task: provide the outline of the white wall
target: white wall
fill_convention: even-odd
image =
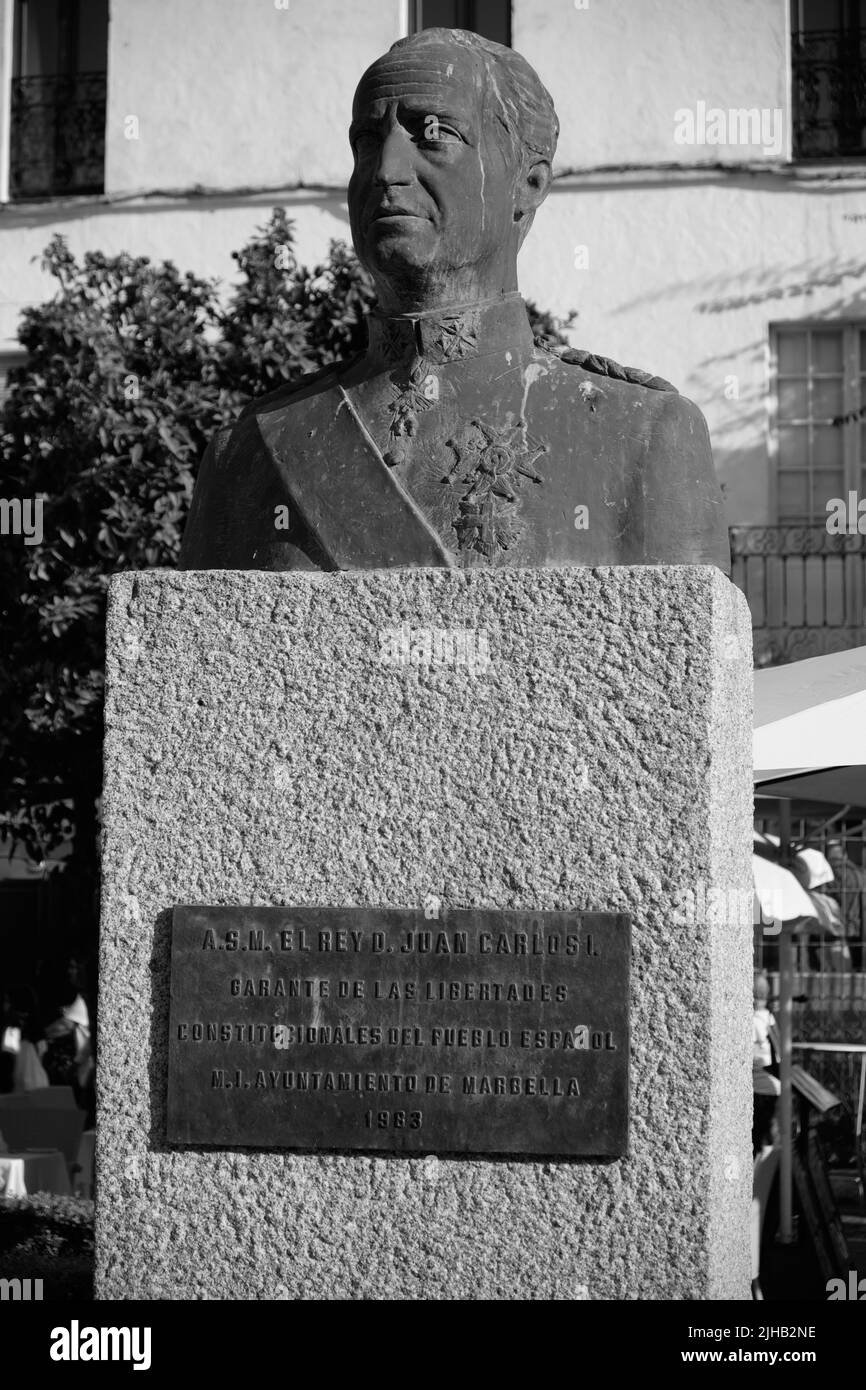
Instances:
[[[14,4],[13,0],[0,0],[0,205],[8,198],[9,190],[10,118],[11,113],[10,108],[13,50],[13,30]]]
[[[269,217],[271,206],[282,205],[296,222],[297,251],[301,263],[311,264],[326,253],[330,238],[351,242],[345,198],[338,194],[314,196],[305,192],[291,192],[271,197],[247,198],[152,200],[113,205],[93,203],[58,207],[49,204],[7,209],[0,217],[0,353],[14,350],[21,309],[53,295],[57,285],[39,268],[41,254],[55,232],[65,236],[74,255],[80,259],[87,250],[148,256],[155,261],[173,260],[180,269],[229,282],[238,272],[231,257]]]
[[[705,102],[708,107],[781,109],[788,126],[788,0],[586,0],[587,9],[578,9],[573,0],[513,0],[513,46],[534,65],[554,98],[563,130],[556,167],[562,170],[653,163],[715,163],[765,159],[761,147],[684,146],[674,142],[675,111]]]
[[[109,194],[202,187],[217,189],[345,185],[352,167],[347,137],[353,92],[362,70],[400,35],[400,0],[288,0],[288,9],[278,9],[271,0],[112,0],[109,39],[106,190]],[[127,139],[130,115],[138,119],[139,139]]]
[[[273,0],[111,0],[106,192],[110,194],[202,187],[225,190],[251,187],[344,186],[352,166],[346,136],[353,90],[363,69],[401,34],[405,7],[400,0],[288,0],[281,10]],[[784,158],[789,148],[788,55],[788,0],[586,0],[587,9],[577,9],[574,0],[513,0],[514,46],[534,64],[554,97],[563,127],[557,164],[559,171],[646,163],[711,164]],[[705,108],[780,110],[784,118],[784,149],[771,155],[759,145],[677,144],[674,139],[676,111]],[[129,117],[138,118],[138,139],[128,139]]]

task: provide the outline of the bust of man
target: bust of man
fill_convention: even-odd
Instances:
[[[729,570],[727,535],[706,426],[700,411],[660,379],[572,349],[558,356],[535,342],[517,284],[517,254],[550,187],[558,124],[551,98],[530,65],[512,50],[460,30],[428,29],[397,43],[364,73],[355,95],[350,136],[355,163],[348,194],[354,249],[376,285],[378,310],[368,318],[368,347],[360,357],[302,378],[250,404],[233,427],[215,436],[202,463],[182,548],[182,567],[281,570],[430,566],[714,564]]]

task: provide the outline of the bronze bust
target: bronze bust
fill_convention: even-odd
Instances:
[[[517,286],[517,253],[548,190],[559,125],[551,98],[528,63],[515,52],[462,30],[429,29],[397,43],[364,73],[355,95],[350,136],[355,162],[348,193],[355,252],[375,282],[379,304],[368,320],[368,346],[360,357],[302,378],[250,404],[233,427],[215,436],[201,465],[181,554],[181,567],[281,570],[425,566],[714,564],[729,570],[729,546],[706,425],[699,409],[660,379],[575,350],[557,354],[536,343]]]

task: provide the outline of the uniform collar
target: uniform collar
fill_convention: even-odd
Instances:
[[[527,356],[533,349],[533,335],[524,301],[519,293],[512,292],[500,297],[446,307],[415,315],[387,316],[372,312],[368,317],[368,355],[390,366],[420,358],[432,365],[441,365],[508,351]]]

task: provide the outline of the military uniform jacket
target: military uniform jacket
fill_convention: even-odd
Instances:
[[[698,408],[656,378],[647,384],[602,373],[616,365],[589,358],[596,371],[577,364],[586,354],[557,354],[534,342],[523,300],[514,293],[495,300],[416,316],[370,317],[364,356],[308,376],[250,404],[234,426],[217,434],[202,461],[180,557],[183,569],[358,569],[403,566],[501,566],[713,564],[729,572],[728,540],[706,425]]]

